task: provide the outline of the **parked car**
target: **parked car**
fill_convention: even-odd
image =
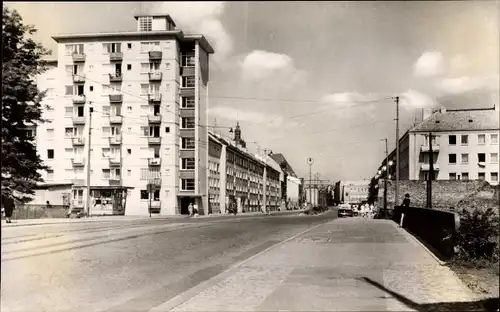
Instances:
[[[353,217],[353,210],[351,206],[352,205],[346,204],[342,204],[338,206],[338,217],[342,217],[346,216]]]

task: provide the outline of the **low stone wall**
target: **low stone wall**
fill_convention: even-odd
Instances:
[[[456,209],[459,203],[464,200],[481,192],[488,192],[493,194],[496,187],[490,186],[488,182],[482,181],[462,181],[437,180],[432,182],[432,208],[437,209]],[[427,181],[411,180],[401,180],[399,183],[399,204],[401,204],[405,194],[410,194],[411,206],[418,207],[426,207],[427,197]],[[390,209],[394,208],[395,198],[395,181],[388,181],[387,193],[388,207]],[[384,201],[383,197],[384,193],[384,181],[380,179],[379,183],[378,202],[378,206],[382,206]]]
[[[402,227],[408,230],[429,245],[439,253],[436,254],[444,260],[449,260],[454,254],[454,247],[456,239],[456,234],[460,225],[460,219],[457,213],[439,210],[413,207],[408,208],[397,206],[394,210],[392,215],[393,219],[396,223],[400,224],[402,214],[404,213]]]

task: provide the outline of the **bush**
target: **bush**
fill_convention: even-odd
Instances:
[[[475,208],[472,212],[468,210],[464,209],[460,212],[460,226],[458,230],[456,239],[457,253],[457,259],[476,261],[481,260],[498,261],[500,259],[499,250],[499,216],[490,208],[483,210]]]

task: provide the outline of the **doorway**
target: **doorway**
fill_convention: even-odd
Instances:
[[[180,200],[180,213],[183,215],[187,215],[189,214],[189,210],[188,207],[190,203],[195,203],[195,198],[191,197],[181,197]]]

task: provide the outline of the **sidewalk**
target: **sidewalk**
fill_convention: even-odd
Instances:
[[[152,217],[146,216],[96,216],[87,218],[83,217],[78,219],[72,218],[55,218],[33,219],[26,219],[12,220],[12,223],[8,224],[2,218],[2,227],[32,226],[39,225],[61,224],[76,223],[99,222],[127,221],[150,220],[189,219],[190,217],[186,215],[172,215],[168,216],[154,215]],[[196,219],[214,218],[221,217],[234,217],[267,216],[261,212],[249,212],[247,213],[242,213],[235,215],[237,216],[226,214],[215,214],[198,216]],[[270,215],[278,215],[299,214],[304,210],[295,210],[293,211],[281,211],[271,212]]]
[[[441,265],[418,243],[391,221],[354,218],[336,220],[322,225],[266,251],[207,281],[151,310],[156,311],[334,311],[391,311],[440,310],[443,302],[473,301],[475,297],[450,269]]]

